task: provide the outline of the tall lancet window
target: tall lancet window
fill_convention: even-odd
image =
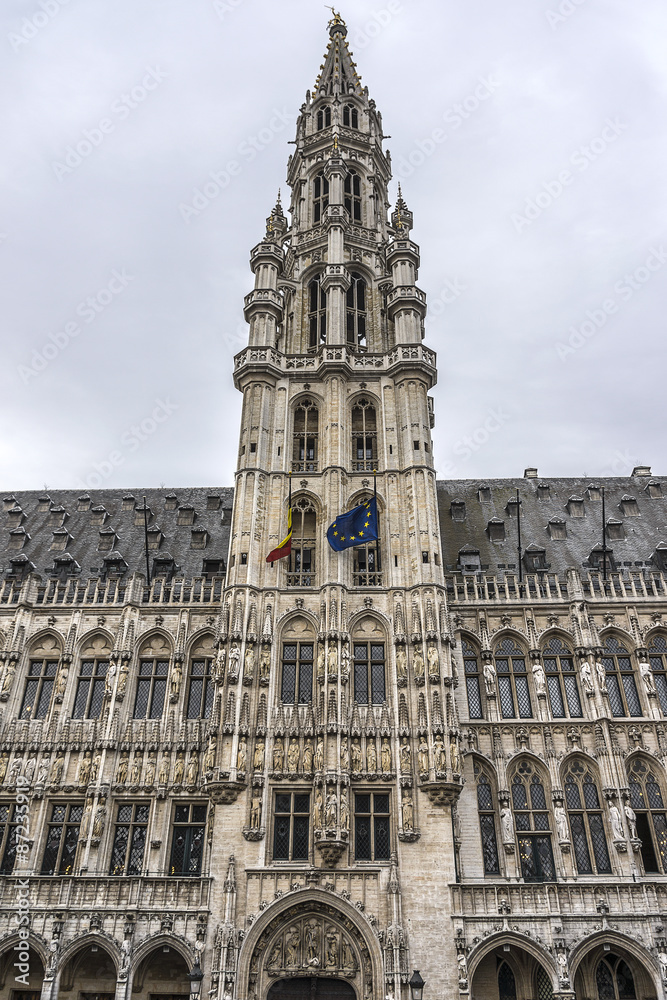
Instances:
[[[611,874],[611,865],[607,845],[599,793],[595,782],[587,764],[576,758],[570,765],[565,777],[564,791],[578,874]]]
[[[309,349],[316,349],[320,343],[326,342],[326,307],[327,303],[325,291],[322,289],[319,277],[310,282],[308,288],[308,309]]]
[[[294,414],[293,452],[292,465],[292,471],[299,472],[318,472],[318,408],[312,399],[306,398],[301,400]]]
[[[353,104],[345,104],[343,108],[343,125],[349,127],[356,129],[359,129],[358,114],[358,110]]]
[[[323,172],[319,172],[314,178],[313,187],[313,219],[314,223],[319,223],[323,216],[329,203],[329,183]]]
[[[352,409],[352,470],[371,472],[377,469],[377,437],[376,414],[375,408],[367,398],[360,398]]]
[[[294,501],[292,507],[292,522],[293,528],[291,553],[289,557],[287,576],[287,585],[293,587],[311,587],[316,585],[315,566],[316,511],[307,497],[301,497]]]
[[[361,208],[361,181],[359,176],[354,170],[350,170],[347,175],[344,182],[344,205],[349,213],[351,221],[360,223],[362,219]]]
[[[331,125],[331,106],[326,106],[319,109],[317,113],[317,130],[319,131]]]
[[[346,337],[348,345],[362,348],[366,346],[366,310],[367,288],[364,278],[356,272],[351,272],[351,283],[346,295]]]

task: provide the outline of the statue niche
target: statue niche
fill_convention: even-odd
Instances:
[[[264,968],[271,978],[288,975],[312,975],[313,971],[350,979],[355,978],[359,970],[359,961],[353,939],[338,923],[319,914],[312,913],[283,925],[279,932],[268,944],[265,950]]]

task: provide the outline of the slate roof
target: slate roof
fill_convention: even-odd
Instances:
[[[65,571],[72,567],[81,579],[101,577],[116,564],[127,573],[138,572],[145,574],[145,553],[143,496],[148,508],[149,536],[159,542],[158,548],[148,547],[152,575],[159,560],[176,575],[188,578],[202,575],[205,561],[219,561],[222,573],[226,569],[234,488],[219,487],[195,488],[64,490],[4,492],[0,494],[0,575],[5,576],[31,564],[36,572],[46,579],[60,567]]]
[[[479,551],[480,568],[489,573],[518,570],[516,503],[517,487],[521,501],[521,528],[524,569],[529,570],[525,554],[544,552],[545,571],[561,576],[568,567],[584,572],[589,569],[591,552],[602,545],[602,503],[593,488],[605,487],[605,515],[607,523],[616,522],[610,530],[606,542],[618,571],[665,570],[664,558],[667,539],[667,481],[651,475],[602,478],[537,478],[458,480],[437,481],[437,491],[445,572],[459,571],[462,563],[473,564],[475,551]],[[488,500],[481,499],[483,487],[488,490]]]

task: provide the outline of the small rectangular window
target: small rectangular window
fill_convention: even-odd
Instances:
[[[250,447],[250,452],[252,453],[256,453],[256,442],[251,442]]]
[[[273,860],[307,861],[309,856],[309,837],[310,797],[309,793],[293,792],[277,792],[274,801],[274,823]]]
[[[429,562],[429,553],[426,551],[422,551],[422,563],[424,564],[428,564]]]
[[[41,870],[41,875],[69,875],[73,874],[76,855],[79,842],[80,825],[83,815],[83,804],[56,804],[52,806]]]
[[[109,874],[113,876],[126,875],[140,875],[142,870],[147,832],[149,813],[149,804],[122,804],[118,806],[117,812]]]
[[[246,565],[247,563],[247,556],[248,556],[247,552],[242,552],[241,555],[241,565]]]
[[[390,856],[390,850],[389,795],[385,793],[356,793],[355,798],[355,860],[388,860]]]
[[[206,804],[179,804],[175,806],[171,854],[169,871],[171,875],[196,876],[201,874],[207,808]]]
[[[419,441],[415,440],[413,442],[413,449],[415,450],[419,450],[420,445]]]

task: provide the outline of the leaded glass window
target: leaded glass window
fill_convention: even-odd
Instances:
[[[390,840],[389,795],[385,793],[369,793],[355,793],[355,860],[388,860],[390,856]]]
[[[310,642],[292,642],[283,644],[281,695],[281,701],[286,704],[309,704],[312,700],[313,672],[313,664],[314,644]]]
[[[478,810],[482,847],[482,851],[485,874],[500,875],[500,870],[496,831],[496,824],[491,781],[488,775],[476,760],[474,770],[477,781],[477,794]]]
[[[327,297],[319,278],[314,278],[308,285],[308,319],[309,349],[316,349],[320,343],[326,343],[326,319]]]
[[[361,181],[358,173],[354,170],[350,169],[345,177],[344,186],[344,206],[347,210],[350,216],[350,221],[361,223],[362,219],[361,204]]]
[[[310,587],[315,586],[315,553],[316,511],[308,497],[300,497],[292,503],[292,537],[291,552],[288,558],[287,577],[287,585],[293,587]]]
[[[573,717],[582,717],[583,713],[575,671],[573,653],[558,636],[552,636],[543,649],[543,662],[552,714],[554,718]]]
[[[72,714],[72,718],[85,719],[98,719],[101,711],[109,665],[108,659],[91,658],[82,660],[79,666],[76,695]]]
[[[649,661],[654,675],[654,680],[663,714],[667,715],[667,639],[662,634],[656,634],[650,640],[648,646]]]
[[[640,757],[635,757],[629,767],[630,804],[636,815],[637,836],[642,842],[640,850],[645,872],[650,873],[667,872],[667,819],[662,790],[654,771],[647,761]]]
[[[505,638],[498,643],[495,650],[495,663],[502,718],[531,718],[533,715],[524,653],[514,640],[510,638]]]
[[[539,966],[537,970],[536,977],[537,1000],[553,1000],[553,993],[551,981],[543,967]]]
[[[2,804],[0,808],[0,856],[1,860],[0,867],[0,875],[8,875],[12,873],[16,859],[17,837],[20,827],[26,827],[25,813],[16,805]],[[25,837],[27,831],[23,829],[21,834]]]
[[[317,130],[320,131],[326,127],[331,127],[331,107],[328,105],[319,109],[317,113]]]
[[[160,719],[163,712],[169,668],[169,661],[165,659],[154,658],[146,659],[142,658],[139,663],[139,671],[133,716],[136,719]]]
[[[377,469],[377,424],[375,407],[368,398],[362,398],[357,401],[352,409],[352,471],[365,471],[370,472]]]
[[[136,875],[141,874],[145,849],[149,811],[149,804],[127,803],[118,806],[109,874],[114,876],[121,875]]]
[[[343,108],[343,125],[351,128],[358,129],[358,110],[353,104],[345,104]]]
[[[610,705],[614,716],[642,716],[642,710],[637,689],[629,651],[613,636],[608,636],[605,641],[602,660],[606,671],[606,683]]]
[[[206,804],[179,804],[175,806],[169,874],[184,876],[197,876],[201,875],[207,808]]]
[[[530,760],[524,760],[518,766],[514,774],[511,785],[511,795],[515,826],[517,834],[522,875],[526,882],[556,881],[551,840],[550,819],[544,785],[541,776]]]
[[[386,699],[385,676],[385,644],[355,640],[353,645],[354,667],[354,700],[359,704],[383,704]]]
[[[480,666],[477,652],[471,643],[463,637],[461,641],[467,693],[469,714],[470,719],[483,719],[480,679]]]
[[[301,400],[294,413],[293,450],[292,471],[303,472],[315,472],[318,468],[318,407],[310,397]]]
[[[79,841],[80,825],[83,814],[83,804],[56,804],[52,806],[41,870],[41,875],[72,875]]]
[[[276,792],[274,802],[274,827],[273,860],[298,860],[307,861],[309,856],[310,793],[292,792]]]
[[[636,1000],[636,994],[632,972],[625,961],[609,951],[600,961],[596,970],[596,981],[598,1000]]]
[[[189,682],[187,700],[187,719],[210,718],[214,699],[214,685],[212,675],[212,657],[198,657],[192,659],[190,663]]]
[[[19,715],[19,719],[42,719],[46,717],[49,709],[55,678],[58,671],[58,660],[52,659],[34,659],[29,663],[23,699]]]
[[[611,865],[608,851],[601,804],[597,786],[589,767],[577,758],[569,766],[565,776],[564,791],[577,870],[579,874],[611,874]]]
[[[517,1000],[517,995],[515,977],[513,972],[507,963],[503,961],[498,970],[498,986],[499,1000]]]
[[[329,203],[329,183],[322,171],[315,176],[313,184],[313,219],[314,223],[319,223],[322,219],[325,213]]]

